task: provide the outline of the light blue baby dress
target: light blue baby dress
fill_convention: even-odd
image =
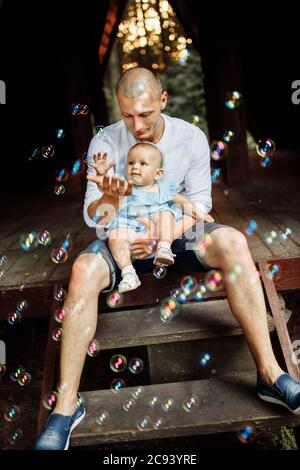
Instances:
[[[123,205],[120,209],[117,215],[106,229],[107,233],[116,228],[130,228],[137,232],[143,232],[146,228],[144,225],[136,219],[143,216],[150,219],[157,213],[163,211],[169,211],[173,214],[175,222],[176,222],[182,218],[182,211],[180,207],[172,203],[172,201],[176,193],[180,190],[179,186],[174,184],[167,180],[162,181],[158,180],[159,192],[155,192],[143,189],[142,187],[133,186],[132,194],[126,197]]]

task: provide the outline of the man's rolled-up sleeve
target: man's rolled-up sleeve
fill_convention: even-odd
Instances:
[[[206,136],[199,128],[195,127],[194,137],[192,147],[192,153],[188,170],[185,177],[184,184],[185,188],[184,195],[192,200],[197,206],[201,210],[207,214],[212,208],[211,188],[210,152],[210,148]]]

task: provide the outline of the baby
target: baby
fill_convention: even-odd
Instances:
[[[169,181],[160,179],[164,173],[163,166],[163,156],[158,148],[150,142],[142,142],[136,144],[128,151],[127,164],[125,171],[127,179],[133,183],[132,193],[128,196],[122,197],[123,204],[119,210],[118,214],[106,228],[109,248],[121,272],[122,279],[118,287],[119,293],[136,289],[141,283],[132,264],[129,244],[141,236],[137,233],[143,229],[143,225],[139,222],[138,218],[143,217],[150,219],[155,223],[157,228],[158,242],[155,254],[151,253],[148,257],[154,257],[154,264],[167,266],[174,263],[174,255],[171,250],[171,245],[173,241],[174,224],[183,217],[183,206],[184,214],[190,216],[194,220],[204,220],[208,222],[213,222],[212,216],[202,212],[187,198],[177,193],[180,188]],[[107,154],[100,155],[91,166],[95,168],[99,176],[104,174],[114,165],[107,162]]]

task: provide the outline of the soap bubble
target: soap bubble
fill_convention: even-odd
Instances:
[[[51,243],[51,237],[50,233],[46,230],[42,231],[37,234],[37,239],[38,243],[44,246],[49,246]]]
[[[154,268],[153,272],[154,276],[158,279],[161,279],[165,277],[167,273],[167,271],[165,267],[160,265],[158,265]]]
[[[54,191],[56,195],[63,195],[65,192],[65,186],[61,185],[56,186],[54,187]]]
[[[167,297],[161,301],[160,308],[160,320],[163,322],[170,322],[179,314],[180,310],[180,306],[179,302],[175,299],[171,297]]]
[[[225,106],[229,109],[231,110],[237,108],[241,103],[242,99],[242,95],[239,91],[235,90],[235,91],[228,92],[226,95],[225,102]]]
[[[194,394],[188,396],[183,399],[182,406],[185,411],[189,413],[192,412],[199,407],[199,402],[200,404],[199,398]]]
[[[39,244],[36,231],[32,230],[31,232],[22,233],[19,239],[19,243],[22,250],[26,251],[26,252],[34,250]]]
[[[219,291],[223,289],[224,287],[223,277],[223,273],[219,270],[210,270],[205,276],[205,285],[207,289],[213,292]]]
[[[15,421],[19,416],[20,414],[20,410],[18,406],[14,405],[10,405],[5,408],[4,417],[6,421],[11,422]]]
[[[106,424],[109,418],[109,413],[106,411],[101,411],[98,415],[96,419],[96,423],[100,426]]]
[[[135,357],[129,361],[128,368],[130,372],[134,374],[138,374],[142,372],[144,368],[144,364],[142,359]]]
[[[94,357],[98,355],[100,351],[100,344],[98,340],[94,339],[93,339],[88,346],[87,350],[87,354],[91,357]]]
[[[227,144],[224,141],[216,140],[211,143],[211,158],[216,161],[220,161],[220,160],[224,159],[227,154],[228,150]]]
[[[56,391],[53,391],[46,393],[44,397],[43,398],[43,405],[47,410],[52,411],[53,411],[55,407],[57,402],[58,392]]]
[[[257,143],[256,150],[257,152],[260,157],[271,157],[274,153],[276,149],[275,143],[269,138],[265,139],[259,140],[258,145]]]
[[[235,132],[231,130],[226,130],[223,135],[223,140],[227,143],[231,142],[234,138],[235,136]]]
[[[29,372],[24,372],[20,374],[18,378],[18,384],[24,387],[29,385],[31,381],[31,374],[30,376]]]
[[[57,170],[55,174],[55,178],[57,182],[62,182],[67,180],[69,176],[69,172],[64,168],[60,168],[62,169]]]
[[[10,433],[8,437],[8,443],[12,445],[15,445],[21,441],[23,437],[23,431],[19,428],[17,428]]]
[[[44,158],[49,159],[53,157],[55,152],[54,147],[51,145],[44,145],[41,149],[41,153]]]
[[[123,372],[126,369],[127,365],[127,360],[125,356],[118,354],[113,356],[112,357],[110,360],[110,367],[112,371],[119,373]]]

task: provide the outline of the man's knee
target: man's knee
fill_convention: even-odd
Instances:
[[[235,229],[230,227],[221,229],[212,234],[213,243],[212,243],[215,253],[217,254],[222,258],[226,258],[231,257],[236,255],[243,256],[243,254],[248,254],[249,250],[247,240],[243,233]]]
[[[79,288],[83,286],[87,286],[91,289],[100,291],[104,289],[109,286],[110,282],[110,272],[109,267],[106,261],[97,254],[89,253],[84,253],[77,258],[74,263],[72,267],[71,282],[79,286]]]

